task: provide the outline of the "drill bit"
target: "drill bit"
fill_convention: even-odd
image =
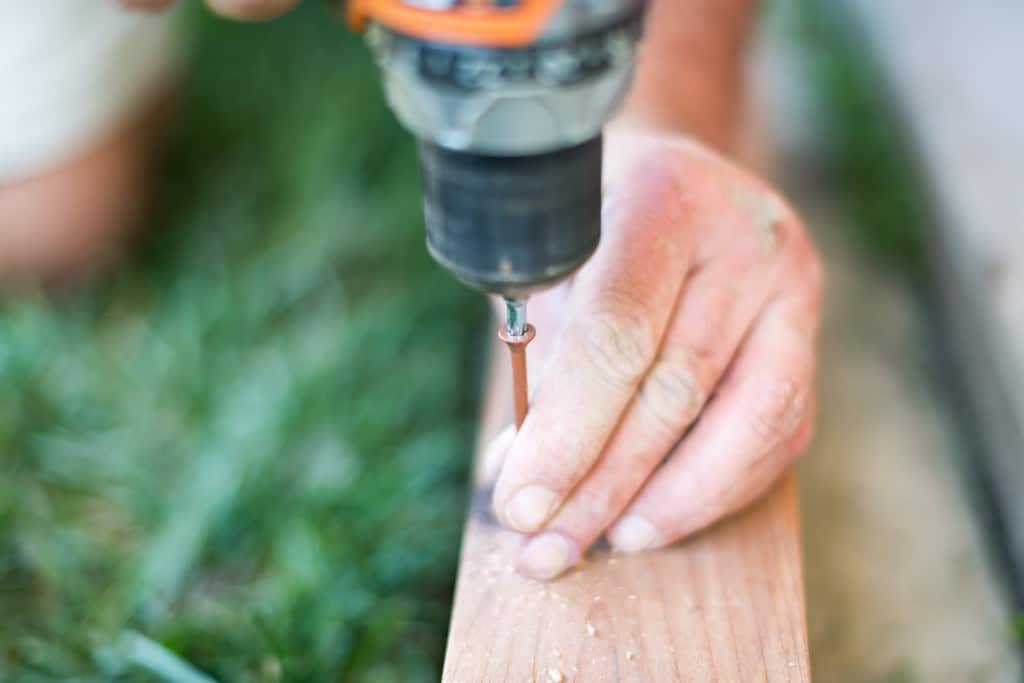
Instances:
[[[528,408],[528,394],[526,356],[526,347],[536,334],[534,328],[526,322],[526,299],[506,297],[506,322],[499,328],[498,336],[509,348],[513,378],[513,392],[516,429],[521,427],[526,416]]]

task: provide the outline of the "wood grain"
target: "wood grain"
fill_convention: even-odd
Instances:
[[[598,550],[581,566],[556,581],[546,584],[522,578],[511,567],[520,537],[499,528],[489,512],[490,491],[479,481],[466,527],[443,679],[446,683],[507,682],[550,683],[624,681],[651,683],[674,681],[810,681],[794,480],[790,477],[753,508],[684,543],[663,550],[627,557]],[[509,421],[507,370],[497,354],[488,390],[481,433],[484,440]]]

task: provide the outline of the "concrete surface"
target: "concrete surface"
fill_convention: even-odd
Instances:
[[[820,375],[821,400],[818,437],[799,469],[812,673],[815,680],[830,683],[944,683],[1020,681],[1023,674],[1011,629],[1012,605],[962,474],[964,457],[955,397],[944,394],[936,377],[937,355],[921,304],[900,274],[882,269],[852,244],[852,232],[835,187],[829,179],[827,151],[816,131],[814,110],[804,89],[806,79],[793,54],[771,39],[760,52],[757,71],[761,87],[759,118],[770,139],[778,141],[774,164],[782,185],[812,227],[827,262],[828,286]]]
[[[1008,548],[1015,561],[1018,582],[1024,586],[1024,191],[1024,142],[1022,69],[1024,65],[1024,3],[1001,0],[966,2],[959,0],[842,0],[831,5],[848,34],[863,46],[886,106],[887,125],[896,126],[905,137],[923,181],[932,210],[935,260],[943,275],[941,282],[945,320],[984,444],[981,454],[1007,530]]]

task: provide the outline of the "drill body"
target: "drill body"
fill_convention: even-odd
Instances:
[[[351,0],[348,7],[350,24],[366,30],[368,42],[381,71],[387,99],[401,122],[419,138],[428,249],[435,259],[460,279],[481,290],[519,300],[568,276],[584,263],[597,246],[600,236],[602,130],[625,96],[631,81],[641,29],[644,0]]]

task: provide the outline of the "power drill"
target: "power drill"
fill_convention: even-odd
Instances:
[[[435,260],[470,286],[505,297],[507,316],[503,339],[520,340],[533,332],[526,323],[525,301],[530,294],[559,282],[580,267],[596,249],[600,236],[602,165],[602,130],[623,99],[631,83],[646,0],[348,0],[347,13],[351,27],[363,31],[381,71],[387,99],[400,121],[418,137],[423,179],[427,247]]]

